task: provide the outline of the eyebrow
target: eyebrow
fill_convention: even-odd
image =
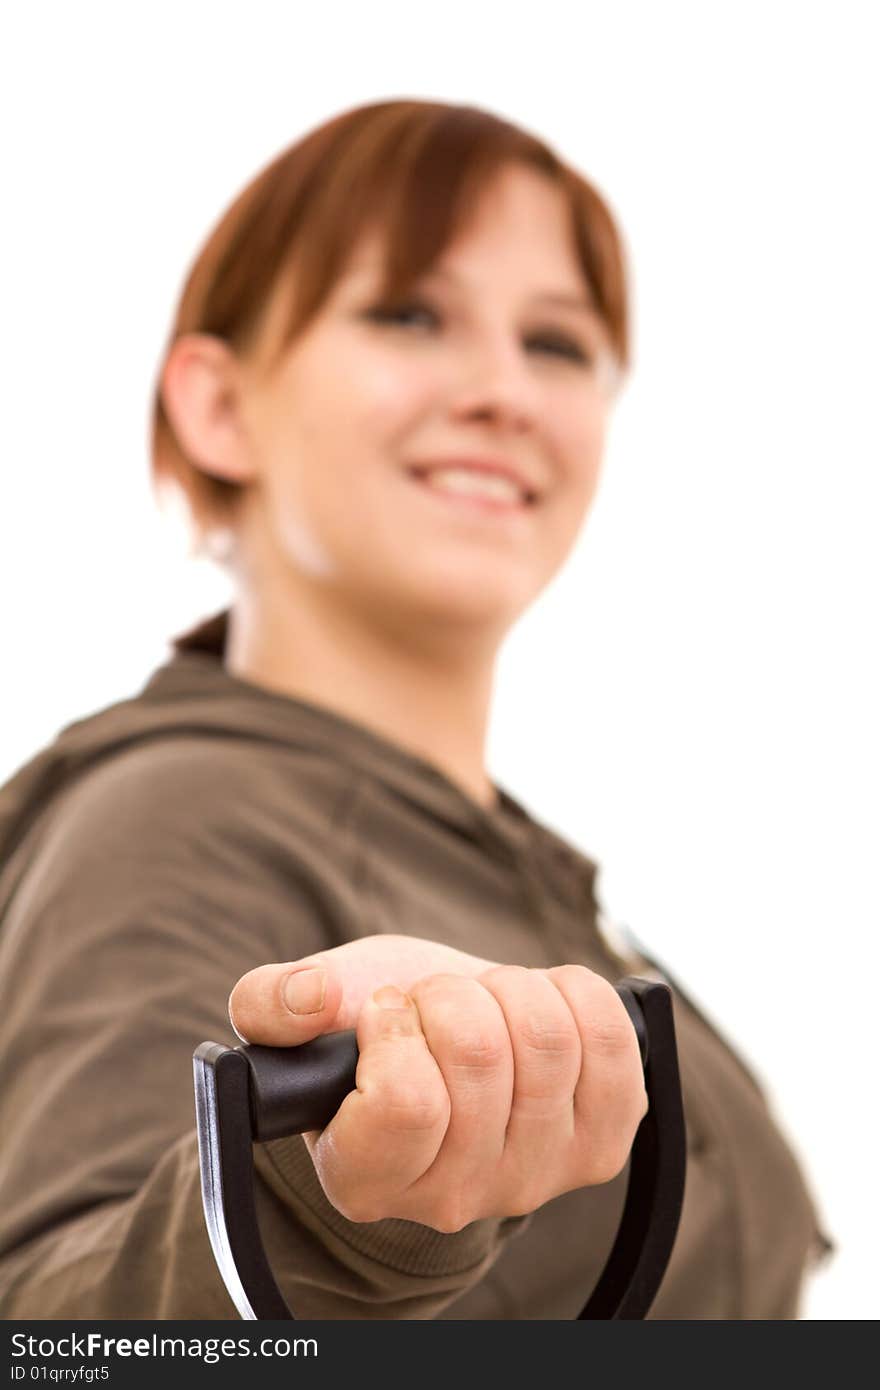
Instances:
[[[536,302],[548,304],[586,314],[593,318],[599,317],[595,304],[586,296],[560,291],[549,290],[540,292],[533,296]],[[446,268],[437,266],[425,272],[425,278],[440,278],[455,283],[461,283],[460,278],[456,273]]]
[[[587,313],[592,317],[598,316],[595,304],[585,297],[562,293],[548,292],[537,295],[536,299],[542,302]]]
[[[590,296],[553,289],[547,291],[539,291],[534,297],[535,303],[552,304],[559,309],[570,309],[596,320],[602,320],[594,301]],[[425,279],[444,279],[454,285],[463,285],[462,277],[443,265],[431,265],[420,278]],[[362,262],[356,268],[367,274],[367,265]],[[375,267],[370,262],[370,271]]]

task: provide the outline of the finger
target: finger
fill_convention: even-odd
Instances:
[[[513,1089],[514,1069],[510,1042],[504,1016],[494,997],[476,979],[447,975],[435,975],[416,983],[411,991],[420,1011],[425,1038],[444,1080],[451,1107],[449,1124],[432,1167],[424,1173],[410,1194],[412,1202],[433,1213],[431,1224],[442,1230],[457,1230],[478,1216],[491,1214],[481,1205],[494,1186],[497,1166],[503,1154]]]
[[[611,983],[582,966],[566,965],[550,969],[545,973],[568,1002],[581,1038],[582,1066],[574,1097],[576,1141],[572,1153],[578,1174],[588,1173],[573,1185],[611,1181],[624,1167],[637,1129],[648,1107],[638,1040],[628,1013]]]
[[[514,1086],[503,1157],[497,1176],[498,1191],[507,1206],[512,1203],[520,1211],[534,1210],[559,1191],[558,1184],[569,1165],[568,1152],[575,1134],[574,1097],[581,1070],[582,1047],[578,1028],[567,1001],[544,971],[504,965],[480,975],[480,984],[495,997],[503,1014],[511,1041],[514,1066]]]
[[[581,1044],[577,1026],[568,1003],[544,971],[513,965],[497,967],[480,975],[480,982],[496,999],[504,1015],[512,1046],[515,1069],[511,1124],[529,1124],[572,1111],[575,1088],[581,1071]]]
[[[339,1018],[343,989],[340,979],[317,955],[295,962],[262,965],[245,974],[234,986],[228,1001],[229,1018],[234,1031],[244,1042],[269,1046],[288,1046],[300,1044],[328,1031],[339,1031],[346,1026]]]
[[[417,1006],[409,996],[392,985],[377,990],[363,1005],[357,1028],[359,1054],[355,1089],[346,1097],[332,1121],[322,1132],[304,1136],[325,1193],[336,1208],[351,1221],[371,1221],[402,1214],[397,1201],[432,1163],[442,1143],[450,1118],[450,1100],[439,1069],[427,1046]]]

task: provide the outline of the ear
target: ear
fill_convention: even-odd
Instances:
[[[238,483],[250,481],[254,475],[240,408],[243,377],[238,359],[230,347],[220,339],[209,334],[189,333],[178,338],[172,346],[162,370],[160,388],[164,408],[182,448],[194,466],[215,477]]]

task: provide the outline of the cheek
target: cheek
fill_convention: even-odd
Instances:
[[[268,524],[281,539],[283,551],[303,570],[325,576],[359,566],[389,545],[393,550],[399,542],[393,504],[396,494],[388,482],[409,456],[420,420],[430,405],[430,394],[423,373],[402,371],[399,360],[393,363],[342,352],[336,355],[332,370],[324,363],[314,372],[299,371],[287,378],[263,427],[270,449],[267,492]],[[364,545],[364,528],[371,538],[371,545]]]
[[[545,580],[551,576],[567,557],[579,537],[595,496],[600,476],[605,440],[605,421],[591,416],[590,420],[570,421],[570,427],[563,431],[558,428],[554,437],[554,452],[558,470],[547,503],[546,526],[543,530],[544,544]]]
[[[353,390],[346,390],[343,396],[340,424],[348,436],[358,441],[363,455],[372,455],[378,464],[398,465],[404,462],[405,452],[421,420],[431,407],[432,395],[431,384],[424,372],[420,372],[414,364],[402,369],[401,363],[373,359],[352,365],[352,377],[356,383]]]
[[[415,363],[402,364],[398,357],[375,352],[345,351],[344,347],[334,355],[333,363],[297,382],[295,392],[288,397],[304,403],[304,408],[298,412],[298,433],[303,444],[312,452],[323,457],[334,456],[345,470],[362,475],[358,465],[368,453],[406,443],[407,435],[431,402],[431,384],[428,374]]]
[[[605,445],[607,420],[604,413],[592,412],[588,417],[572,419],[568,428],[560,431],[557,438],[558,457],[564,460],[565,490],[574,510],[588,506],[595,492],[600,474]]]

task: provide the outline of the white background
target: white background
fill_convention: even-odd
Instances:
[[[502,655],[490,752],[494,777],[599,861],[605,911],[643,939],[750,1057],[803,1161],[839,1254],[809,1285],[806,1318],[876,1318],[876,987],[878,975],[877,511],[880,428],[877,6],[871,3],[589,3],[397,5],[179,3],[23,6],[3,33],[3,485],[0,512],[2,607],[1,779],[69,721],[135,691],[164,656],[166,639],[228,598],[221,572],[187,558],[180,528],[160,518],[147,483],[147,418],[156,364],[186,267],[223,208],[260,167],[313,125],[360,101],[413,95],[481,104],[538,131],[600,186],[624,228],[633,272],[636,369],[614,419],[601,491],[571,564],[515,631]]]

